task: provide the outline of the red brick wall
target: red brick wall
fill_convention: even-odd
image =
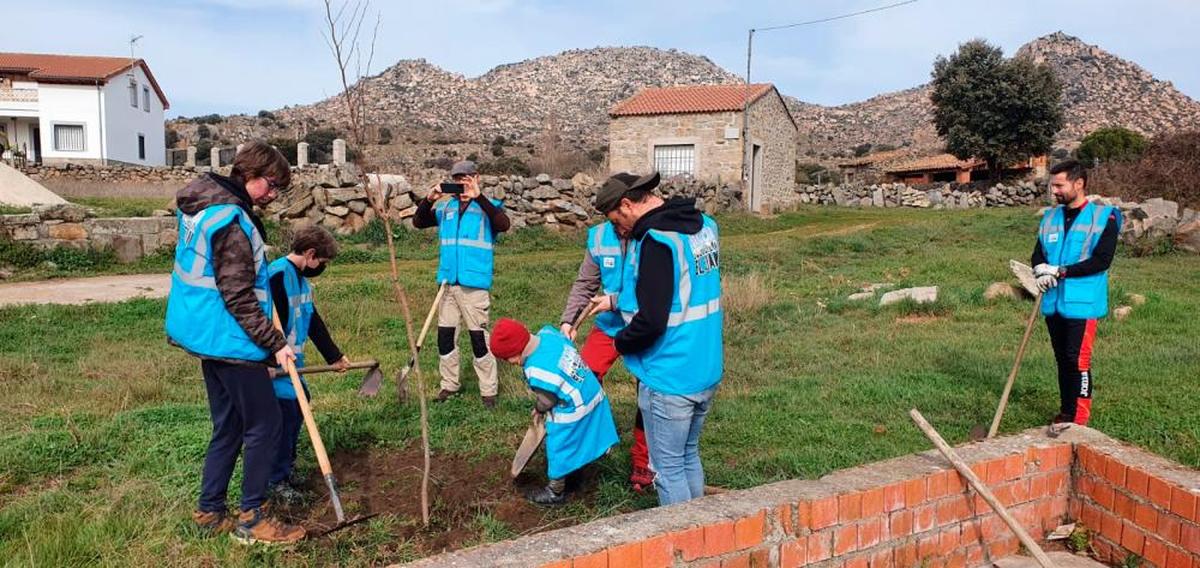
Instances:
[[[1198,505],[1197,482],[1200,478],[1194,470],[1185,470],[1130,448],[1080,445],[1075,473],[1075,490],[1070,503],[1072,515],[1094,532],[1091,543],[1102,560],[1120,564],[1130,553],[1144,558],[1145,564],[1158,568],[1190,568],[1200,565],[1200,511]]]

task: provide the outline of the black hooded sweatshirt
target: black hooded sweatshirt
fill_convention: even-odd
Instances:
[[[638,311],[629,324],[615,336],[615,348],[622,354],[638,353],[651,347],[666,331],[672,302],[675,294],[674,276],[677,270],[670,248],[652,238],[644,238],[650,229],[674,232],[689,235],[698,233],[703,227],[702,213],[695,206],[695,200],[688,198],[674,198],[643,215],[635,224],[631,232],[631,241],[642,240],[638,269],[638,279],[635,292],[638,304]]]

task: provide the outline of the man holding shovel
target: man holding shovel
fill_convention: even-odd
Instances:
[[[271,295],[288,343],[296,355],[295,362],[298,369],[305,366],[304,346],[310,338],[327,363],[337,366],[339,372],[345,372],[350,363],[334,342],[315,306],[309,278],[318,277],[338,254],[338,247],[332,233],[316,224],[299,228],[293,237],[291,253],[271,263],[268,269]],[[269,481],[270,493],[273,499],[291,504],[300,501],[300,496],[290,478],[295,461],[299,434],[303,419],[295,389],[286,371],[280,370],[273,384],[282,419],[282,430]],[[311,395],[301,376],[302,385],[306,395],[311,401]]]
[[[474,365],[484,406],[489,410],[495,408],[498,394],[498,379],[494,356],[488,351],[487,329],[493,273],[493,249],[496,235],[509,229],[510,221],[504,212],[502,202],[482,196],[479,175],[473,161],[459,161],[451,167],[450,176],[454,182],[462,184],[462,193],[455,198],[439,201],[443,196],[438,184],[419,203],[412,222],[416,228],[438,227],[440,241],[438,283],[448,283],[448,288],[442,299],[438,319],[438,347],[440,359],[441,389],[435,401],[442,402],[457,394],[461,388],[457,344],[459,320],[464,319],[467,324],[474,356]]]
[[[612,222],[606,221],[589,229],[587,237],[587,248],[561,317],[560,330],[574,342],[576,331],[573,324],[589,307],[590,300],[598,294],[615,295],[620,292],[628,239],[619,233]],[[608,311],[598,314],[581,350],[582,359],[601,382],[620,354],[616,349],[613,339],[626,324],[618,312]],[[634,437],[630,452],[632,465],[630,480],[634,490],[640,492],[653,485],[654,473],[650,467],[642,416],[640,407],[635,414]],[[605,183],[637,188],[638,176],[630,173],[617,173]]]
[[[192,518],[199,527],[210,532],[233,532],[238,542],[293,543],[305,537],[305,528],[280,522],[267,514],[265,503],[270,470],[278,446],[281,418],[267,364],[282,366],[296,357],[283,335],[274,328],[262,224],[252,207],[269,203],[290,184],[290,167],[284,155],[260,140],[248,143],[235,157],[230,177],[206,173],[176,193],[179,234],[165,323],[169,342],[200,358],[213,427],[203,469],[199,505]],[[226,493],[239,453],[244,457],[240,514],[234,522],[226,511]]]
[[[1060,412],[1052,419],[1052,424],[1071,423],[1087,425],[1090,417],[1094,378],[1090,372],[1097,321],[1108,312],[1108,271],[1113,259],[1122,221],[1119,209],[1090,202],[1086,196],[1087,170],[1076,160],[1065,160],[1049,169],[1051,190],[1058,205],[1046,212],[1040,224],[1038,237],[1031,260],[1039,289],[1043,292],[1041,310],[1045,317],[1057,365],[1060,394]]]

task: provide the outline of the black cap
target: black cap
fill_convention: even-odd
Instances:
[[[465,160],[454,163],[450,170],[450,176],[452,177],[458,175],[473,175],[477,173],[476,164],[472,161],[468,160]]]
[[[623,172],[609,177],[598,191],[594,203],[595,208],[603,214],[607,214],[618,206],[621,200],[628,192],[636,190],[646,190],[656,188],[660,181],[660,174],[656,172],[640,177],[633,173]]]

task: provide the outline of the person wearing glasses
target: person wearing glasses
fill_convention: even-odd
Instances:
[[[297,357],[283,334],[273,326],[268,264],[263,237],[264,227],[252,206],[266,206],[291,184],[290,164],[278,150],[261,141],[248,142],[235,157],[229,177],[207,172],[176,193],[179,230],[165,324],[168,342],[199,358],[213,426],[203,468],[199,503],[192,520],[203,530],[212,533],[232,532],[234,538],[243,543],[293,543],[305,537],[304,528],[285,524],[271,517],[265,509],[269,478],[276,455],[282,420],[268,366],[283,366]],[[227,512],[226,493],[239,453],[244,460],[240,512],[235,516]]]

